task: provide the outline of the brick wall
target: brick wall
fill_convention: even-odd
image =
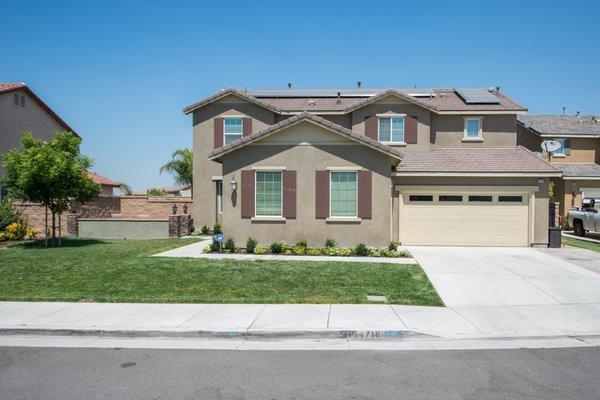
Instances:
[[[166,197],[128,196],[121,196],[121,202],[120,213],[119,217],[126,218],[167,218],[173,214],[172,207],[175,204],[177,208],[176,214],[183,214],[183,206],[187,204],[188,214],[192,211],[192,199],[185,197]]]
[[[14,205],[22,214],[27,221],[29,226],[35,228],[40,232],[38,237],[44,237],[45,217],[46,210],[45,207],[37,203],[15,202]],[[61,233],[64,237],[68,234],[66,213],[61,216]],[[48,209],[48,226],[51,227],[51,213]],[[57,231],[58,233],[58,215],[56,221]]]

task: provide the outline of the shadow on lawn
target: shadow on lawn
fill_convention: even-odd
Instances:
[[[97,239],[83,239],[65,238],[61,238],[61,248],[68,248],[89,246],[90,245],[107,243],[106,241]],[[46,243],[44,239],[36,239],[38,240],[29,241],[21,243],[16,244],[10,247],[20,247],[28,249],[41,249],[46,248]],[[51,239],[49,239],[47,248],[51,248]],[[58,247],[58,239],[56,239],[56,247]]]

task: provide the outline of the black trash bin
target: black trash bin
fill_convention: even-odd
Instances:
[[[561,229],[556,227],[550,227],[549,229],[548,246],[550,248],[560,248],[562,245]]]

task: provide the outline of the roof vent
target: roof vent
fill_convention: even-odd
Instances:
[[[593,116],[591,120],[592,124],[600,124],[600,118],[596,116]]]
[[[309,106],[316,106],[317,102],[316,100],[309,100],[308,103]]]
[[[337,94],[337,104],[341,104],[341,92],[338,91]]]
[[[361,81],[357,81],[357,88],[360,89],[362,84],[362,82]]]
[[[289,82],[286,84],[288,85],[288,89],[292,89],[292,84],[293,83]]]

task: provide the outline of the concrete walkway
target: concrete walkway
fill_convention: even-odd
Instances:
[[[192,258],[215,259],[223,259],[245,261],[270,260],[293,261],[324,261],[351,262],[358,263],[363,262],[402,264],[414,264],[417,262],[412,258],[394,258],[372,257],[342,257],[320,256],[305,256],[283,255],[267,254],[263,255],[249,254],[228,254],[202,253],[203,249],[209,246],[212,239],[209,239],[156,254],[153,256],[160,257],[181,257]]]

